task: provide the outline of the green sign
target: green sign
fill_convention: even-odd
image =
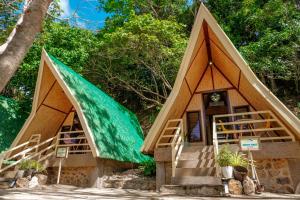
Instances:
[[[240,147],[241,151],[256,151],[260,150],[260,138],[255,136],[251,137],[244,137],[240,138]]]

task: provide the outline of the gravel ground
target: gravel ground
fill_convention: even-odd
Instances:
[[[184,199],[182,200],[193,199],[210,200],[214,199],[218,200],[239,199],[300,199],[300,195],[288,194],[283,194],[265,193],[260,195],[250,196],[238,196],[227,198],[205,197],[201,197],[179,196],[169,194],[161,194],[154,192],[133,190],[117,189],[108,189],[86,188],[79,188],[71,186],[61,185],[52,185],[50,186],[44,187],[41,189],[30,190],[26,189],[12,189],[0,190],[0,199],[11,200],[53,200],[51,199],[60,200],[65,200],[69,199],[76,200],[82,200],[86,199],[91,200],[99,199],[104,200],[108,199],[129,200],[129,199],[140,200],[146,199],[155,200],[173,199],[175,200]]]

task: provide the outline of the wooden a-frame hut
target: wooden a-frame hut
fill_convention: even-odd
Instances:
[[[258,175],[266,186],[267,190],[292,192],[300,180],[300,162],[299,157],[300,121],[266,86],[261,83],[205,6],[201,3],[191,34],[173,89],[158,115],[146,138],[141,151],[148,154],[154,154],[157,167],[157,188],[166,184],[209,184],[220,183],[216,177],[220,176],[215,158],[221,144],[228,144],[236,148],[241,137],[259,137],[261,142],[261,150],[253,153],[254,157],[261,166],[258,171]],[[279,174],[271,175],[266,166],[272,170],[275,165]],[[283,179],[288,180],[281,185]]]
[[[132,166],[133,165],[128,163],[141,163],[150,159],[148,156],[143,155],[140,151],[143,141],[143,133],[136,116],[105,93],[82,77],[60,61],[43,50],[41,60],[32,107],[31,113],[9,149],[5,154],[5,160],[12,161],[10,165],[2,164],[0,172],[10,169],[14,167],[23,160],[28,159],[34,159],[44,163],[48,167],[50,182],[55,182],[59,159],[56,158],[56,152],[58,148],[67,148],[67,158],[63,159],[63,172],[59,183],[71,184],[82,186],[97,186],[98,177]]]

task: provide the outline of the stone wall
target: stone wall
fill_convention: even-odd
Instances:
[[[68,168],[62,167],[61,175],[60,180],[60,184],[71,185],[81,187],[90,187],[92,183],[91,182],[91,175],[96,169],[96,167],[66,167]],[[48,175],[48,184],[56,184],[57,180],[58,168],[56,167],[52,167],[47,169]]]
[[[256,160],[255,164],[259,180],[260,180],[261,184],[265,186],[265,191],[281,193],[294,193],[294,189],[290,171],[289,168],[288,160],[286,159],[266,159],[264,160]]]
[[[60,180],[60,184],[72,185],[80,187],[101,187],[101,177],[106,176],[111,176],[116,173],[121,172],[127,169],[130,169],[137,166],[135,164],[127,163],[113,160],[96,158],[96,166],[76,167],[72,167],[70,166],[66,167],[62,166],[62,168]],[[56,184],[57,181],[58,167],[47,167],[48,177],[48,184]]]

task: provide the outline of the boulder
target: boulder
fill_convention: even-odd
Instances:
[[[39,186],[38,178],[35,176],[34,177],[33,176],[29,182],[29,183],[28,187],[31,188],[35,188]]]
[[[37,174],[34,176],[38,178],[38,183],[41,185],[46,185],[48,177],[47,175],[41,174]]]
[[[241,195],[243,191],[243,188],[241,182],[237,180],[233,179],[229,180],[228,184],[228,188],[230,193],[236,195]]]
[[[16,183],[16,187],[23,188],[28,188],[29,186],[29,180],[26,178],[20,178],[18,179],[17,179]]]
[[[243,190],[246,195],[254,194],[255,192],[255,188],[256,186],[253,180],[247,176],[243,182]]]

